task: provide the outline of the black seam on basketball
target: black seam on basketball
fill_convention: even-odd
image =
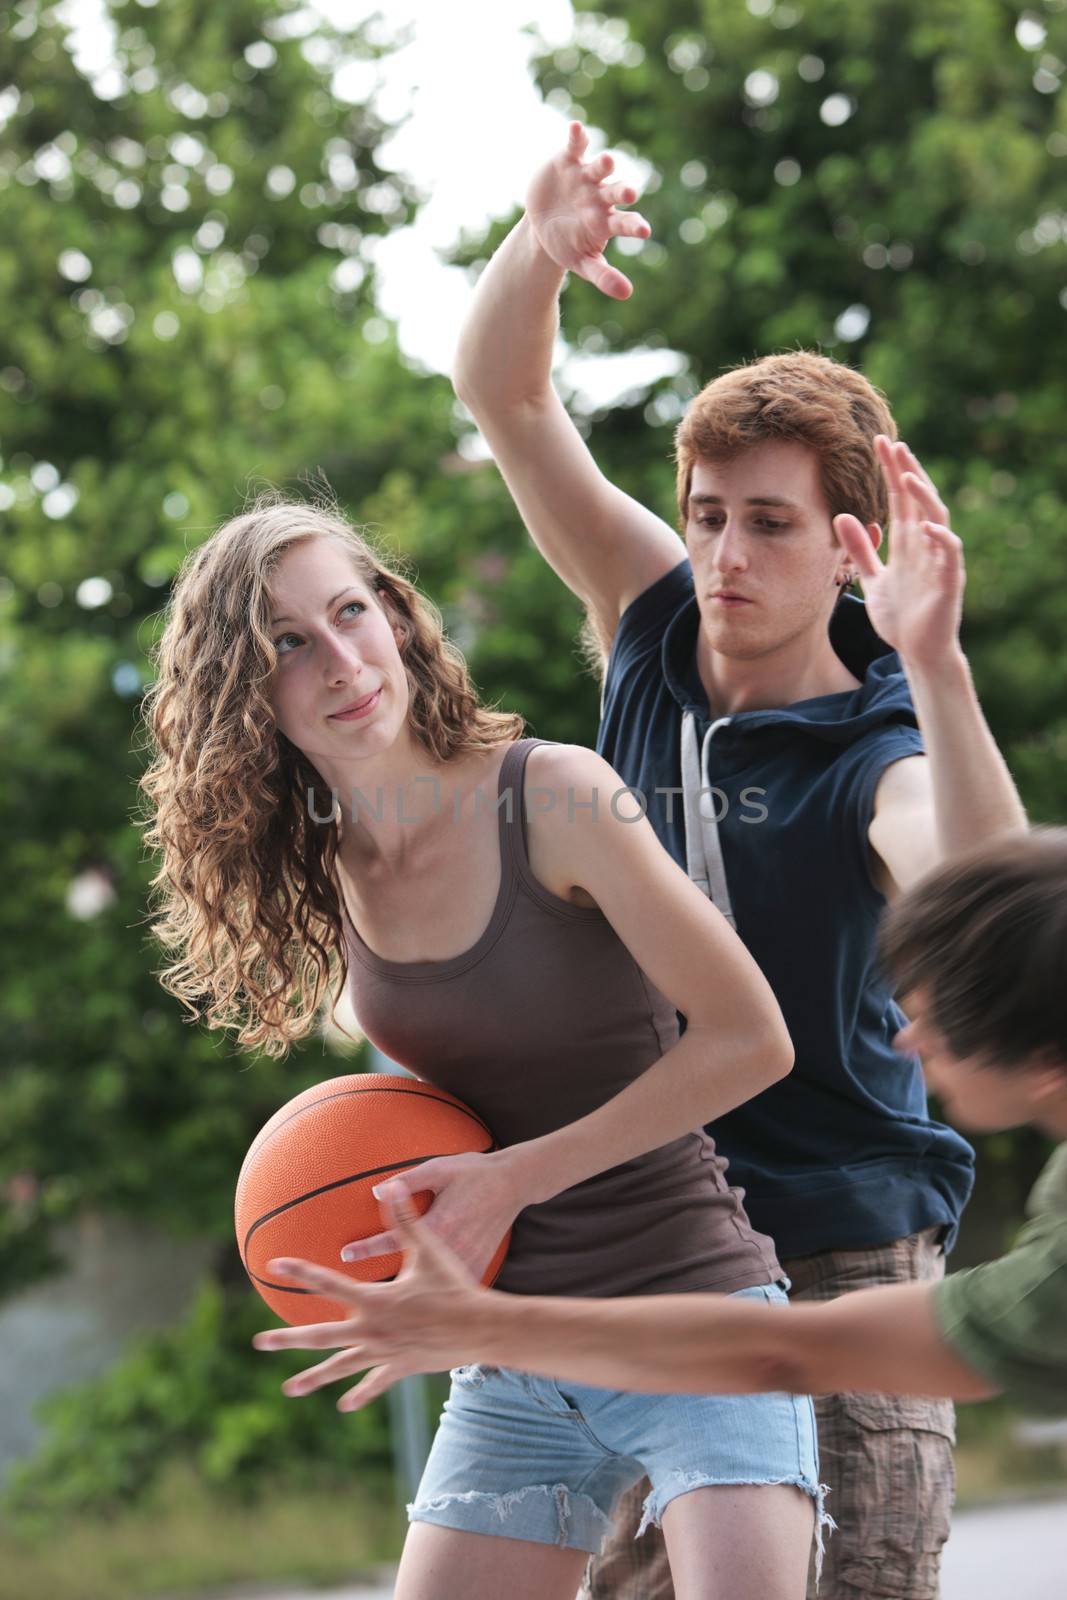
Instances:
[[[298,1295],[315,1295],[328,1299],[332,1298],[324,1291],[293,1287],[263,1279],[254,1273],[248,1272],[249,1279],[259,1287],[273,1290],[283,1293]],[[388,1277],[372,1281],[378,1283],[394,1282],[398,1274],[392,1273]],[[358,1282],[364,1280],[352,1280]]]
[[[247,1261],[248,1246],[255,1231],[267,1222],[284,1212],[332,1190],[347,1186],[370,1177],[412,1168],[430,1160],[447,1158],[437,1154],[431,1154],[356,1173],[326,1184],[288,1200],[255,1220],[248,1228],[241,1250],[242,1260],[248,1272]],[[468,1153],[489,1153],[498,1147],[492,1141],[487,1150]]]
[[[493,1137],[486,1123],[471,1110],[442,1095],[429,1092],[424,1088],[385,1087],[378,1085],[339,1091],[314,1101],[294,1112],[269,1133],[268,1138],[272,1138],[292,1120],[319,1106],[337,1098],[373,1093],[415,1095],[448,1106],[474,1120],[488,1137]],[[258,1141],[263,1135],[258,1135],[246,1156],[244,1166],[261,1147]],[[263,1139],[264,1145],[268,1139]]]

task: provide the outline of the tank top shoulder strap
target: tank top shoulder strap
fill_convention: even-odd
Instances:
[[[517,877],[528,884],[532,876],[528,857],[526,819],[524,802],[526,767],[532,749],[551,742],[534,738],[522,738],[510,746],[501,765],[498,780],[498,818],[501,870],[508,879]]]

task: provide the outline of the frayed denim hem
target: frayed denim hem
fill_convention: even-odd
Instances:
[[[612,1524],[590,1496],[574,1492],[564,1483],[531,1485],[502,1494],[474,1490],[442,1495],[407,1505],[409,1521],[423,1521],[471,1532],[517,1538],[598,1554]]]
[[[663,1513],[672,1500],[687,1492],[701,1488],[735,1486],[742,1482],[770,1486],[791,1485],[799,1488],[815,1501],[815,1580],[817,1588],[820,1581],[825,1550],[825,1536],[836,1530],[836,1524],[824,1505],[831,1488],[824,1484],[816,1484],[799,1477],[752,1480],[738,1480],[733,1484],[727,1484],[702,1472],[677,1470],[668,1481],[646,1498],[641,1519],[634,1538],[640,1538],[649,1526],[660,1526]]]

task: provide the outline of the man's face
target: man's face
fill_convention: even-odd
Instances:
[[[832,515],[820,483],[818,458],[809,448],[794,442],[769,442],[748,448],[726,463],[696,462],[690,488],[686,537],[705,638],[716,652],[739,659],[759,658],[811,630],[825,631],[839,590],[837,580],[848,562],[832,528]]]
[[[937,1095],[948,1119],[973,1132],[993,1132],[1019,1126],[1033,1119],[1035,1109],[1031,1096],[1031,1073],[1025,1065],[1006,1070],[955,1056],[932,1021],[926,995],[920,989],[905,997],[902,1004],[911,1021],[894,1037],[894,1048],[903,1053],[917,1053],[921,1058],[924,1076],[929,1089]]]

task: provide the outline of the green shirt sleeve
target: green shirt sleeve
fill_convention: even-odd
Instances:
[[[942,1336],[963,1361],[1024,1409],[1067,1414],[1067,1142],[1057,1148],[1026,1203],[1028,1220],[1011,1252],[997,1260],[947,1277],[934,1287],[934,1311]]]

